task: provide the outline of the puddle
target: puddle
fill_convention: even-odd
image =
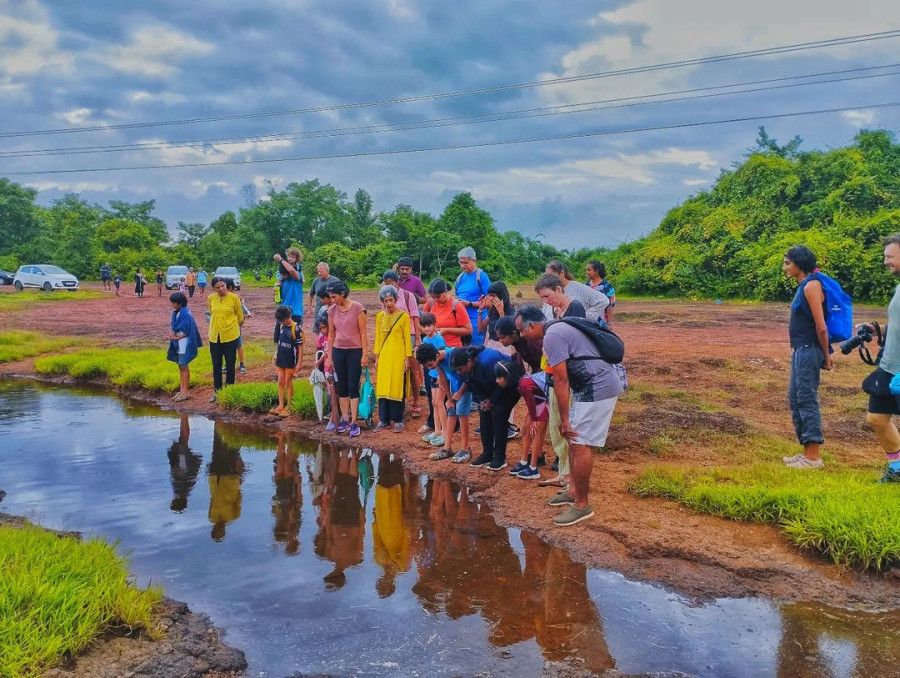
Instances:
[[[540,675],[545,659],[599,672],[612,667],[627,673],[674,671],[703,676],[868,676],[878,678],[899,675],[900,615],[853,613],[802,604],[780,605],[757,599],[724,599],[700,605],[658,587],[629,581],[617,573],[587,569],[530,533],[496,525],[487,506],[471,500],[464,486],[411,473],[395,457],[313,444],[300,438],[274,437],[127,402],[108,395],[15,382],[0,383],[0,488],[8,492],[0,507],[54,528],[77,530],[119,541],[139,582],[162,584],[168,595],[210,615],[226,632],[226,641],[246,651],[251,676],[280,678],[295,673],[366,676]]]

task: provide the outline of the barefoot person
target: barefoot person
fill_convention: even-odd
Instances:
[[[171,321],[170,343],[168,351],[167,359],[178,364],[179,368],[180,384],[179,392],[172,399],[177,402],[190,398],[189,390],[190,374],[189,364],[195,359],[202,344],[202,340],[196,323],[188,307],[188,301],[184,294],[176,292],[169,297],[173,310]]]
[[[552,373],[552,386],[557,402],[561,432],[570,444],[571,482],[569,489],[560,492],[548,502],[553,506],[570,506],[553,520],[557,526],[570,526],[594,516],[588,501],[593,457],[592,447],[604,447],[616,403],[623,387],[614,366],[602,359],[596,346],[587,334],[564,321],[548,323],[541,309],[533,305],[525,305],[518,310],[516,321],[522,334],[529,338],[543,338],[544,353]]]

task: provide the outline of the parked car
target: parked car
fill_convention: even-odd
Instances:
[[[28,265],[20,267],[14,277],[13,283],[16,289],[20,291],[26,287],[36,287],[48,291],[62,289],[70,291],[77,291],[80,283],[75,276],[57,266],[45,264],[38,265]]]
[[[218,277],[226,279],[230,279],[234,282],[235,290],[241,290],[241,278],[238,269],[234,267],[218,267],[215,271],[213,277]]]
[[[176,289],[179,287],[180,283],[184,281],[189,271],[188,266],[179,266],[169,266],[166,272],[165,283],[165,288],[168,290]]]
[[[14,274],[10,272],[0,270],[0,284],[9,285],[13,284],[14,280]]]

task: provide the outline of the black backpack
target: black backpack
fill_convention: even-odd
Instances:
[[[595,360],[600,359],[611,364],[620,364],[624,358],[624,343],[606,324],[577,317],[568,317],[546,323],[545,329],[553,324],[561,322],[577,329],[587,336],[597,349],[599,356],[573,356],[569,359],[578,360]]]

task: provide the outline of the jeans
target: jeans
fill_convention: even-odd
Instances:
[[[226,370],[226,384],[230,385],[235,383],[235,366],[238,340],[226,342],[209,341],[210,354],[212,362],[213,372],[214,389],[217,391],[222,388],[222,363],[224,358]]]
[[[818,390],[820,379],[820,372],[824,359],[821,349],[817,346],[802,346],[792,350],[788,398],[797,439],[802,444],[824,442],[818,396]]]
[[[403,423],[405,406],[405,401],[392,400],[385,398],[378,398],[379,418],[379,422],[385,425],[392,423]]]
[[[508,440],[508,422],[510,414],[520,397],[517,390],[505,388],[499,390],[492,408],[488,411],[480,410],[480,422],[483,453],[492,456],[492,465],[498,466],[506,462],[506,452]]]

